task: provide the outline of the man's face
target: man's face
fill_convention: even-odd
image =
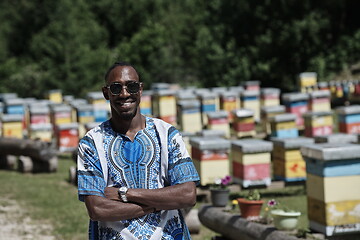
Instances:
[[[123,87],[118,95],[114,95],[108,87],[103,87],[102,90],[105,98],[110,101],[111,111],[113,116],[116,115],[120,118],[126,120],[130,120],[138,113],[138,109],[140,102],[142,91],[142,84],[138,93],[134,94],[130,94],[124,86],[130,82],[139,82],[139,78],[137,73],[133,67],[127,66],[118,66],[111,71],[108,77],[107,82],[107,86],[109,86],[113,83],[122,84],[116,87]]]

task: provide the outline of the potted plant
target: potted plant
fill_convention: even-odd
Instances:
[[[229,194],[230,190],[229,190],[228,186],[231,182],[231,176],[226,176],[223,178],[216,179],[214,184],[210,187],[211,199],[212,205],[216,207],[224,207],[228,204],[229,198]]]
[[[281,204],[274,199],[268,201],[267,205],[270,210],[271,215],[273,219],[274,225],[277,229],[282,230],[292,230],[296,229],[298,223],[298,219],[301,214],[301,212],[288,208],[288,207]]]
[[[237,198],[238,204],[240,209],[241,217],[245,218],[249,220],[255,220],[259,218],[261,209],[264,202],[265,201],[261,200],[261,196],[258,190],[256,189],[252,189],[254,190],[250,190],[245,198]]]

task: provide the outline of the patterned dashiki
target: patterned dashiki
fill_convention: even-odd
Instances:
[[[199,182],[199,176],[187,151],[184,143],[178,130],[166,122],[146,116],[146,127],[138,132],[133,142],[126,136],[113,131],[108,120],[88,132],[80,141],[78,152],[78,195],[80,200],[84,201],[84,195],[93,195],[104,196],[104,187],[109,186],[126,186],[130,188],[156,189],[169,185],[174,185],[191,181]],[[160,239],[164,240],[171,239],[191,239],[188,229],[180,210],[163,210],[137,218],[114,222],[94,222],[90,220],[89,233],[89,239]],[[164,138],[168,140],[168,157],[166,174],[161,163],[161,144]],[[167,132],[156,128],[155,119],[164,125]],[[101,165],[100,149],[104,149],[103,153],[107,163]],[[103,165],[107,166],[107,170],[103,171]]]

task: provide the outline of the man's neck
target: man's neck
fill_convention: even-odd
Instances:
[[[117,132],[123,134],[127,136],[133,140],[133,139],[135,135],[139,130],[144,129],[146,124],[145,122],[145,118],[144,116],[140,114],[136,114],[133,118],[128,120],[124,119],[120,119],[113,116],[110,120],[111,126],[115,132]]]

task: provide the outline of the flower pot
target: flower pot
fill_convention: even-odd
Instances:
[[[298,218],[301,214],[301,212],[285,212],[284,210],[276,209],[278,210],[273,210],[272,209],[271,214],[273,217],[274,221],[274,225],[277,229],[282,230],[291,230],[296,229],[298,222]]]
[[[237,199],[240,210],[241,217],[248,219],[249,218],[259,217],[262,206],[264,202],[263,200],[248,200],[244,198],[239,198]]]
[[[212,189],[210,190],[211,194],[211,201],[213,206],[220,207],[224,207],[228,204],[229,198],[229,189]]]

